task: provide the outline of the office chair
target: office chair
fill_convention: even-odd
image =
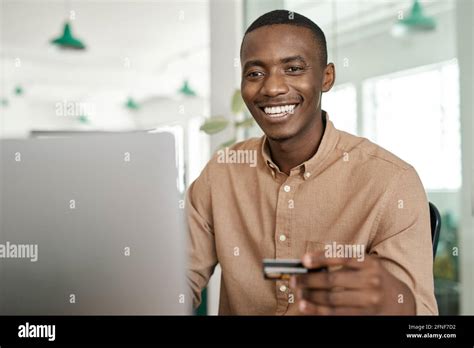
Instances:
[[[433,250],[433,259],[435,258],[436,254],[439,237],[441,226],[441,217],[439,212],[437,208],[433,203],[429,202],[430,219],[431,225],[431,231]]]

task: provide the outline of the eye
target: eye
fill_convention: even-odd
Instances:
[[[304,70],[304,68],[299,66],[292,66],[288,68],[287,71],[292,73],[302,71]]]
[[[264,75],[263,74],[263,73],[258,71],[255,71],[247,73],[246,77],[252,78],[256,78]]]

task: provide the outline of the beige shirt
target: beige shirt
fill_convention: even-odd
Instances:
[[[389,152],[367,140],[336,129],[326,116],[326,127],[318,151],[312,158],[291,170],[290,176],[280,172],[270,157],[265,136],[238,143],[225,152],[218,152],[208,163],[197,180],[189,187],[186,204],[189,233],[189,267],[188,278],[193,294],[194,307],[199,305],[201,294],[218,262],[222,269],[219,314],[244,315],[275,315],[298,314],[297,305],[288,281],[264,280],[261,259],[268,258],[301,258],[305,252],[324,250],[326,245],[332,245],[334,251],[340,245],[358,245],[364,248],[366,253],[380,256],[384,267],[410,288],[415,297],[417,314],[437,314],[437,304],[434,296],[432,248],[428,202],[421,182],[414,168]]]

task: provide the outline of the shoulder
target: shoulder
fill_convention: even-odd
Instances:
[[[420,178],[417,172],[413,166],[393,153],[365,138],[356,136],[339,130],[339,138],[335,149],[338,158],[343,158],[349,162],[349,170],[346,174],[346,178],[350,178],[351,185],[357,184],[365,188],[370,187],[371,191],[381,194],[388,194],[391,192],[404,192],[411,191],[420,196],[424,196],[424,188]]]
[[[339,151],[342,156],[346,155],[348,159],[356,161],[356,164],[361,165],[372,170],[376,170],[380,173],[387,173],[399,174],[414,168],[408,163],[391,152],[369,140],[369,139],[353,135],[343,131],[339,131],[339,140],[336,146],[336,150]]]

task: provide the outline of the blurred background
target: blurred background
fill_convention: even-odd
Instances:
[[[424,1],[402,0],[162,0],[95,0],[69,1],[0,0],[1,71],[0,92],[0,137],[19,138],[57,132],[165,130],[175,134],[180,176],[178,185],[182,194],[200,172],[212,153],[221,146],[262,134],[243,105],[239,94],[240,74],[239,48],[245,29],[257,17],[270,10],[285,9],[303,14],[317,23],[327,35],[329,59],[336,64],[336,84],[330,92],[323,95],[322,108],[328,112],[336,127],[376,142],[414,166],[420,175],[429,198],[442,213],[442,227],[434,271],[436,291],[440,314],[474,314],[474,254],[470,253],[474,246],[473,101],[473,0],[434,0]],[[199,314],[217,314],[220,275],[217,269],[206,292]]]

